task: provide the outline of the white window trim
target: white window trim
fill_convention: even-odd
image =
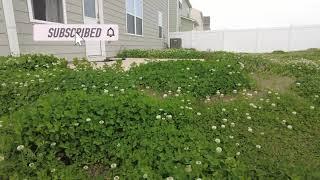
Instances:
[[[126,15],[126,34],[129,35],[134,36],[141,37],[145,36],[143,35],[144,33],[144,0],[142,0],[142,16],[140,17],[133,14],[129,12],[128,13],[127,6],[127,1],[125,1],[126,12],[125,17]],[[135,32],[135,34],[131,33],[128,32],[128,21],[127,14],[132,15],[130,16],[134,16]],[[137,34],[137,28],[136,21],[136,17],[141,18],[142,20],[142,35]],[[134,12],[136,11],[136,7],[135,2],[134,0]]]
[[[34,23],[45,24],[67,24],[67,15],[66,4],[65,0],[62,0],[63,16],[63,22],[65,23],[60,23],[56,22],[46,21],[34,19],[33,8],[32,3],[31,1],[33,0],[27,0],[28,9],[29,13],[29,16],[30,22]]]

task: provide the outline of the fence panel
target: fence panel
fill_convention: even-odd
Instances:
[[[259,29],[237,30],[211,31],[206,31],[202,32],[198,31],[188,32],[180,32],[170,33],[170,38],[182,38],[182,48],[194,48],[198,50],[205,51],[209,50],[216,51],[222,50],[226,51],[241,52],[271,52],[277,50],[289,51],[298,50],[302,50],[312,48],[320,48],[320,25],[315,25],[313,26],[299,26],[284,28],[271,28]]]

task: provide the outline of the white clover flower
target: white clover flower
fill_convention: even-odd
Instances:
[[[121,178],[119,176],[115,176],[114,179],[115,180],[119,180]]]
[[[49,145],[52,147],[56,146],[56,142],[53,142]]]
[[[248,127],[248,131],[252,133],[253,131],[254,130],[250,127]]]
[[[184,150],[187,151],[189,150],[189,147],[184,147]]]
[[[266,134],[263,132],[261,132],[260,135],[262,135],[262,136]]]
[[[86,122],[91,122],[91,120],[92,119],[88,118],[87,117]]]
[[[4,156],[0,155],[0,163],[2,160],[3,162],[5,158],[4,157]]]
[[[148,178],[148,174],[145,173],[143,176],[144,179],[147,179]]]
[[[297,86],[301,86],[301,83],[296,83]]]
[[[234,111],[238,111],[238,109],[236,108],[234,108]]]
[[[158,120],[162,119],[161,118],[161,115],[157,115],[156,118]]]
[[[310,109],[313,110],[315,109],[315,106],[310,106]]]
[[[196,180],[203,180],[201,178],[197,178]]]
[[[241,152],[237,152],[236,155],[239,156],[241,155]]]
[[[222,112],[226,112],[226,109],[224,108],[222,108]]]
[[[274,107],[276,107],[276,104],[274,103],[270,104]]]
[[[250,120],[253,118],[249,116],[248,115],[247,119]]]
[[[100,122],[99,120],[99,124],[101,124],[101,125],[105,123],[102,119]]]
[[[189,68],[185,68],[189,71],[191,69]]]
[[[2,87],[6,87],[6,83],[2,83],[1,85]]]
[[[293,111],[292,113],[293,115],[297,115],[297,112]]]
[[[256,145],[256,146],[257,149],[261,149],[262,148],[261,145]]]
[[[222,148],[221,147],[217,147],[216,150],[217,153],[221,153],[222,152]]]
[[[272,92],[270,91],[268,91],[268,94],[272,94]]]
[[[22,151],[24,149],[24,145],[19,145],[17,148],[18,151]]]
[[[203,163],[200,161],[196,161],[197,166],[198,165],[201,165]]]
[[[223,129],[227,127],[225,125],[221,125],[221,129],[222,127]]]
[[[82,88],[86,87],[83,83],[81,86]]]
[[[217,126],[212,126],[212,128],[211,126],[212,130],[216,130],[217,128]]]
[[[124,93],[125,89],[120,89],[120,92],[123,93]]]
[[[315,98],[319,98],[319,95],[315,95]]]
[[[234,136],[229,136],[230,139],[234,139]]]
[[[112,168],[110,169],[113,169],[117,167],[117,164],[116,163],[112,163],[110,167]]]
[[[172,119],[172,115],[167,115],[167,117],[166,115],[167,119]]]
[[[79,123],[74,123],[74,126],[79,126]]]
[[[288,122],[285,120],[283,120],[282,123],[284,125]]]
[[[235,123],[232,122],[231,125],[231,127],[235,127]]]
[[[169,95],[165,94],[164,93],[163,98],[167,98],[168,96]]]
[[[33,166],[34,168],[34,163],[30,163],[28,166],[32,168]]]
[[[292,131],[293,127],[292,125],[288,125],[287,127],[290,131],[291,129]]]
[[[105,89],[104,88],[104,92],[105,94],[109,93],[109,90]]]
[[[229,122],[228,121],[228,119],[224,118],[223,121],[225,123]]]
[[[55,169],[51,169],[51,171],[49,172],[53,173],[57,170]]]
[[[174,180],[174,178],[172,177],[167,177],[166,180]]]
[[[118,89],[120,87],[116,86],[115,85],[114,89]]]
[[[88,170],[90,168],[86,165],[84,166],[83,167],[84,170]]]
[[[203,115],[199,112],[196,114],[199,116]]]
[[[233,90],[233,93],[236,94],[237,94],[237,90]]]
[[[236,143],[236,146],[240,146],[240,143]]]
[[[221,140],[217,138],[216,137],[215,142],[219,144],[220,142],[221,144]]]

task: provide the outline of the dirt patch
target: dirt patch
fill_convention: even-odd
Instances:
[[[292,77],[281,76],[275,75],[254,75],[253,77],[256,82],[258,89],[263,90],[267,89],[282,93],[288,91],[293,83],[295,82],[295,79]]]

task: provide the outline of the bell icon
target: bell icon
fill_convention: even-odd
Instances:
[[[110,27],[107,31],[107,36],[111,37],[115,36],[115,34],[114,29]]]

